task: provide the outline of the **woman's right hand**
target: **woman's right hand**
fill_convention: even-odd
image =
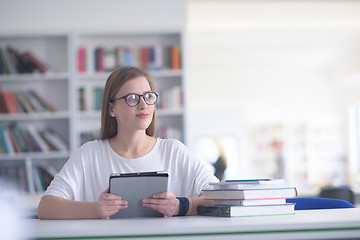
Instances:
[[[124,200],[122,200],[121,196],[116,195],[112,194],[109,193],[109,188],[107,188],[100,196],[98,201],[96,205],[96,209],[99,216],[99,218],[106,218],[114,214],[120,210],[122,209],[126,209],[128,206],[128,201]]]

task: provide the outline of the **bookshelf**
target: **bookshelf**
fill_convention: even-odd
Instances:
[[[65,162],[73,149],[73,141],[74,137],[71,131],[73,123],[71,100],[72,77],[71,70],[70,49],[72,36],[65,34],[46,34],[42,35],[26,34],[14,34],[10,35],[0,35],[0,41],[1,57],[4,64],[4,53],[10,55],[8,48],[13,48],[20,54],[15,58],[10,59],[11,71],[4,71],[3,64],[0,76],[0,88],[2,93],[10,93],[15,97],[11,100],[3,97],[0,101],[7,104],[11,103],[17,107],[11,112],[8,104],[6,109],[2,109],[0,116],[0,134],[3,140],[0,149],[0,178],[7,184],[2,184],[2,191],[13,191],[26,194],[35,195],[41,193],[45,187],[35,183],[45,179],[37,173],[41,165],[53,172],[58,171]],[[32,71],[24,71],[19,66],[19,60],[29,51],[36,59],[46,66],[46,69],[36,69]],[[51,135],[62,142],[62,146],[56,146],[47,138]],[[37,101],[31,93],[35,93],[42,99]],[[8,141],[3,142],[6,135]],[[31,109],[26,107],[30,103]],[[36,140],[35,136],[42,138]],[[48,109],[43,105],[48,104]]]
[[[184,142],[184,100],[183,95],[184,79],[181,61],[182,55],[182,34],[179,32],[146,32],[142,33],[124,32],[125,33],[97,34],[80,34],[77,39],[75,48],[76,48],[77,69],[76,79],[78,120],[76,121],[78,125],[77,140],[78,145],[99,136],[100,122],[101,92],[110,73],[117,66],[122,65],[131,65],[140,67],[149,71],[152,75],[156,83],[157,90],[161,96],[158,104],[156,124],[156,135],[165,138],[176,138]]]
[[[0,180],[8,182],[12,190],[32,196],[43,193],[45,176],[39,181],[41,168],[45,168],[52,174],[60,170],[73,151],[86,141],[98,138],[100,127],[100,115],[102,91],[106,81],[111,71],[110,64],[119,60],[119,55],[115,55],[123,49],[131,49],[134,61],[132,65],[139,66],[147,69],[153,75],[161,100],[157,111],[156,128],[156,135],[165,138],[176,138],[184,142],[185,124],[185,99],[183,95],[185,83],[182,65],[182,48],[183,36],[180,31],[174,32],[169,31],[157,32],[139,32],[95,33],[19,34],[0,35],[0,48],[5,49],[10,46],[22,53],[29,51],[47,67],[47,71],[21,72],[17,71],[0,73],[0,88],[2,92],[22,92],[26,93],[33,89],[54,109],[29,112],[24,110],[12,113],[5,111],[0,112],[0,126],[7,130],[8,136],[12,125],[23,131],[35,130],[42,139],[48,129],[56,133],[66,147],[21,151],[9,150],[0,152]],[[147,51],[148,56],[155,53],[163,59],[157,59],[155,65],[153,56],[146,61],[140,58],[140,51]],[[171,50],[177,57],[177,63],[172,63],[165,55],[166,51],[171,59]],[[102,62],[97,54],[100,48],[104,52]],[[104,64],[102,69],[94,63]]]

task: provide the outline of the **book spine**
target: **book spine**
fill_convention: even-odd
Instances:
[[[7,107],[5,101],[4,92],[0,87],[0,113],[7,113]]]
[[[11,126],[10,124],[10,131],[14,137],[14,138],[16,142],[19,147],[20,152],[27,152],[29,151],[29,147],[27,145],[27,141],[26,143],[25,137],[22,133],[22,131],[16,124],[12,124]]]
[[[103,92],[104,91],[103,87],[98,87],[94,88],[94,110],[98,111],[101,110],[102,106],[102,102]]]
[[[45,110],[45,109],[42,104],[38,102],[38,101],[30,92],[29,90],[28,92],[24,92],[24,94],[26,98],[29,102],[35,111],[36,112],[44,112]]]
[[[23,92],[16,92],[15,95],[17,99],[20,103],[22,107],[27,113],[31,113],[35,112],[35,110],[28,100]]]
[[[10,154],[14,154],[15,152],[12,142],[9,135],[9,130],[6,128],[3,129],[4,132],[3,132],[5,143],[7,147],[7,153]]]
[[[6,107],[7,113],[18,113],[19,111],[17,102],[15,96],[14,92],[10,91],[7,91],[3,93],[5,103]]]
[[[48,68],[45,64],[36,57],[35,58],[34,54],[29,51],[27,51],[24,53],[24,57],[28,59],[37,69],[38,70],[42,73],[43,73],[47,72]]]
[[[38,132],[32,124],[28,124],[27,127],[27,129],[32,137],[36,143],[40,148],[41,151],[46,152],[50,151],[50,149],[48,145],[46,143],[41,137]]]
[[[6,74],[12,74],[16,73],[16,72],[13,65],[12,64],[12,63],[5,49],[1,47],[0,48],[0,56],[2,59],[3,64],[4,62],[5,70]]]
[[[0,124],[0,153],[7,153],[9,152],[6,140],[5,133],[5,126],[2,124]]]
[[[56,133],[52,130],[50,129],[48,129],[43,132],[43,136],[53,145],[58,149],[56,150],[63,151],[67,151],[67,145],[65,141]]]
[[[77,62],[78,68],[78,72],[80,72],[81,73],[86,71],[86,51],[85,47],[79,47],[78,49]]]
[[[47,101],[36,91],[32,89],[29,89],[29,93],[31,94],[33,98],[35,98],[37,102],[41,105],[44,110],[45,111],[50,112],[54,112],[55,110],[55,108]]]
[[[104,50],[104,70],[107,71],[112,71],[114,70],[116,66],[116,62],[115,51],[114,49],[108,49]]]
[[[171,49],[171,68],[174,70],[179,70],[181,67],[180,61],[181,63],[180,56],[180,47],[181,46],[177,45],[175,46]]]

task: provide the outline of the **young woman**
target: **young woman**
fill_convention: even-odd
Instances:
[[[153,82],[149,74],[137,67],[121,67],[110,75],[105,85],[102,108],[101,125],[101,139],[88,142],[75,151],[59,173],[55,177],[42,198],[38,207],[38,215],[40,219],[71,219],[106,218],[128,207],[129,202],[119,196],[110,194],[108,187],[110,173],[120,173],[158,171],[164,170],[169,173],[168,191],[156,194],[150,199],[143,199],[142,205],[149,208],[162,213],[167,216],[184,215],[197,215],[197,205],[206,203],[205,199],[199,198],[200,190],[209,188],[208,183],[218,180],[205,166],[202,162],[198,159],[179,140],[157,138],[153,137],[155,125],[155,105],[158,99],[158,95],[155,91]]]

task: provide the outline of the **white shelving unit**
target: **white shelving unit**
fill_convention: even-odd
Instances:
[[[95,48],[100,46],[107,50],[123,46],[129,46],[135,48],[142,46],[180,46],[182,60],[184,56],[182,49],[183,36],[180,31],[172,32],[167,31],[161,32],[147,32],[88,33],[41,34],[18,34],[0,35],[0,47],[10,46],[22,52],[29,50],[50,68],[46,73],[20,74],[0,74],[0,89],[7,91],[14,91],[34,89],[57,110],[53,112],[23,113],[10,114],[6,113],[0,113],[0,124],[7,126],[14,123],[19,125],[31,123],[39,131],[45,128],[50,128],[56,131],[68,144],[68,151],[31,152],[9,153],[0,153],[0,169],[10,165],[24,166],[24,172],[28,185],[25,194],[33,195],[38,194],[34,172],[34,166],[44,164],[52,166],[59,171],[73,151],[81,145],[81,134],[85,132],[91,132],[99,135],[100,125],[100,111],[94,108],[94,98],[93,89],[97,87],[103,88],[111,71],[98,72],[93,68]],[[157,109],[156,130],[157,136],[175,138],[184,141],[186,109],[186,104],[184,94],[184,68],[174,70],[170,69],[163,69],[149,70],[156,82],[157,90],[161,93],[160,98],[166,101],[166,95],[175,89],[180,97],[175,101],[182,102],[175,107],[169,106]],[[78,72],[78,49],[82,46],[86,48],[86,71]],[[86,108],[81,111],[79,107],[79,87],[85,88]],[[167,98],[172,98],[170,94]]]
[[[14,35],[0,35],[0,45],[3,49],[9,46],[14,48],[21,52],[29,51],[44,63],[46,64],[49,69],[46,73],[28,73],[0,74],[0,90],[14,92],[32,89],[37,91],[37,93],[55,108],[55,112],[10,113],[0,113],[0,124],[6,127],[12,124],[19,126],[33,125],[35,129],[39,131],[49,128],[53,130],[57,133],[64,139],[68,146],[66,151],[50,151],[46,152],[34,151],[27,152],[5,153],[0,153],[0,166],[2,175],[9,170],[11,172],[6,175],[15,178],[15,187],[11,179],[6,179],[2,176],[2,181],[6,181],[11,187],[31,195],[38,194],[40,191],[36,188],[34,172],[34,166],[39,165],[50,164],[52,168],[59,170],[65,162],[73,149],[74,143],[74,135],[72,131],[74,119],[72,115],[73,110],[71,105],[72,93],[72,69],[70,56],[72,36],[65,34],[46,34],[42,35],[28,34],[18,34]],[[24,179],[27,180],[25,184]]]
[[[95,49],[101,47],[106,51],[112,51],[119,48],[131,48],[133,57],[138,58],[137,51],[142,47],[150,47],[157,46],[164,47],[177,46],[182,46],[182,36],[181,32],[149,32],[143,33],[124,32],[120,33],[87,33],[78,35],[76,43],[76,49],[82,47],[86,49],[86,69],[82,72],[77,71],[76,82],[76,89],[83,88],[85,92],[85,110],[79,110],[79,103],[77,103],[78,120],[76,121],[77,125],[77,137],[76,141],[79,145],[85,141],[80,139],[81,133],[89,133],[98,136],[100,128],[100,111],[95,109],[93,100],[95,99],[94,94],[94,89],[104,87],[106,81],[111,71],[98,72],[95,68]],[[175,138],[184,141],[183,135],[185,127],[184,121],[185,115],[184,107],[185,105],[183,95],[184,82],[183,69],[171,70],[173,69],[147,69],[153,77],[156,83],[157,90],[164,101],[174,96],[174,94],[168,93],[174,90],[180,92],[177,100],[183,102],[179,105],[158,109],[157,108],[156,131],[157,136]],[[133,65],[139,66],[139,61]],[[181,59],[183,57],[181,52]]]

